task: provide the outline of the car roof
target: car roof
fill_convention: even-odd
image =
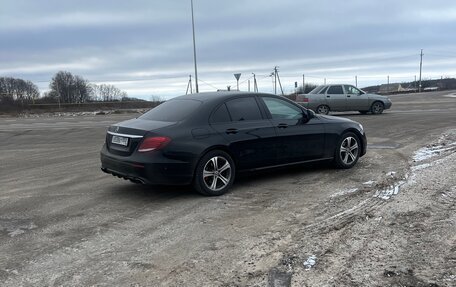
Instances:
[[[254,95],[265,94],[263,93],[246,92],[236,91],[218,91],[216,92],[206,92],[190,94],[185,95],[174,98],[170,100],[182,99],[185,99],[198,100],[203,102],[218,101],[230,98],[234,96],[250,95]]]
[[[327,84],[323,85],[318,85],[321,86],[331,86],[342,85],[353,86],[355,85],[349,84]]]

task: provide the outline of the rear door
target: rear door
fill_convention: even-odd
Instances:
[[[360,90],[353,86],[349,85],[344,85],[346,95],[347,99],[347,109],[351,110],[364,111],[370,110],[369,109],[369,101],[367,95]]]
[[[328,89],[326,93],[326,96],[328,105],[332,111],[345,111],[347,108],[346,100],[346,96],[342,87],[342,85],[331,85]]]
[[[212,114],[210,120],[211,126],[228,141],[230,150],[234,154],[237,164],[237,169],[252,169],[267,166],[274,165],[276,161],[276,152],[275,152],[277,137],[276,131],[271,123],[261,111],[255,96],[245,96],[228,100],[224,103],[216,108]]]
[[[265,95],[260,97],[266,108],[271,121],[275,127],[280,139],[280,144],[277,149],[278,164],[282,164],[296,162],[318,159],[323,157],[325,144],[325,138],[324,125],[319,121],[315,119],[310,119],[309,122],[305,116],[304,118],[302,109],[294,104],[282,99]]]

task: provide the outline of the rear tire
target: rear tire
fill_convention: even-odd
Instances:
[[[235,167],[234,162],[229,154],[220,150],[214,150],[205,154],[200,160],[197,166],[193,185],[196,191],[203,195],[212,196],[218,196],[227,192],[233,184],[235,176]]]
[[[327,105],[321,105],[316,108],[316,113],[321,114],[327,115],[328,114],[330,109],[329,108]]]
[[[354,166],[357,162],[359,158],[361,151],[361,144],[359,138],[355,134],[351,132],[346,132],[348,133],[343,134],[337,144],[335,154],[334,161],[335,167],[343,169],[348,169]]]
[[[372,114],[382,114],[384,109],[384,104],[378,101],[373,103],[370,110]]]

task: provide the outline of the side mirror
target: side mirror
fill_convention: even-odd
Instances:
[[[304,123],[306,123],[311,119],[315,117],[315,112],[309,109],[306,109],[302,111],[302,118],[301,122]]]
[[[307,109],[306,111],[307,117],[309,120],[315,117],[316,115],[314,111],[310,109]]]

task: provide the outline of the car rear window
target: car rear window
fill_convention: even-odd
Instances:
[[[256,101],[252,96],[247,98],[239,98],[228,101],[226,105],[231,116],[232,121],[262,120],[262,118],[260,110]]]
[[[189,99],[179,99],[175,100],[171,100],[167,101],[152,109],[138,118],[144,120],[149,120],[169,122],[175,122],[183,120],[191,114],[195,112],[202,103],[201,101]]]
[[[338,85],[334,86],[332,86],[328,89],[327,94],[344,94],[344,92],[342,88],[342,86]]]

